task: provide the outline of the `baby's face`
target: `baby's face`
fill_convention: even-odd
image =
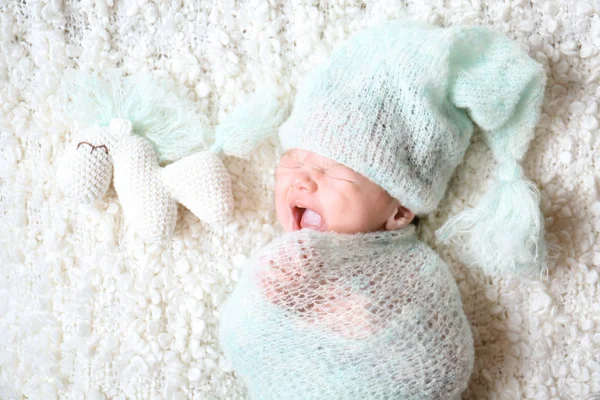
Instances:
[[[386,223],[398,208],[398,202],[383,189],[362,175],[343,165],[312,152],[296,149],[291,149],[283,155],[276,170],[276,210],[279,221],[287,232],[308,228],[323,231],[330,231],[342,233],[350,233],[369,232],[386,229]]]

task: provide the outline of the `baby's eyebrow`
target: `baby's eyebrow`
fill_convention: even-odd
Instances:
[[[325,165],[323,169],[326,170],[341,170],[345,171],[349,170],[352,171],[349,168],[344,165],[340,163],[334,162],[336,161],[331,161]]]
[[[298,149],[291,149],[284,153],[283,156],[292,156],[296,158],[297,158]]]

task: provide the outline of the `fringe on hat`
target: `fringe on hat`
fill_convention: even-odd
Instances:
[[[475,208],[465,210],[449,219],[436,233],[440,241],[447,241],[457,233],[467,233],[470,237],[465,246],[466,251],[481,268],[490,273],[515,273],[533,276],[546,273],[547,267],[547,250],[544,235],[544,220],[540,210],[540,194],[535,184],[525,178],[520,164],[514,163],[501,165],[497,172],[498,178],[479,201]]]

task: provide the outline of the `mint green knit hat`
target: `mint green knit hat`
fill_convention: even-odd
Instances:
[[[490,271],[537,272],[546,270],[546,251],[543,220],[539,207],[539,193],[534,184],[525,177],[520,163],[534,134],[544,93],[545,77],[544,70],[510,39],[486,27],[463,27],[440,28],[413,22],[391,21],[360,32],[337,48],[327,62],[313,71],[299,88],[290,118],[281,126],[279,134],[284,150],[295,148],[308,150],[337,161],[368,177],[417,215],[433,212],[443,197],[450,178],[464,157],[475,125],[481,130],[498,163],[497,180],[474,209],[466,210],[451,218],[436,234],[444,242],[457,233],[467,233],[470,237],[465,250],[473,256],[473,261]]]

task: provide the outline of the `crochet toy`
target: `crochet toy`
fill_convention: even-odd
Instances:
[[[76,120],[92,125],[78,134],[61,161],[57,175],[62,189],[67,197],[80,202],[90,202],[106,193],[112,179],[126,219],[139,235],[146,239],[161,240],[170,236],[174,229],[177,217],[177,202],[181,203],[203,221],[212,225],[225,223],[233,211],[233,199],[229,175],[218,153],[245,158],[258,143],[275,129],[282,119],[282,110],[275,98],[267,93],[255,94],[217,126],[214,133],[216,140],[209,149],[208,143],[214,134],[205,117],[195,111],[192,103],[181,99],[146,77],[123,77],[116,71],[109,71],[106,79],[76,74],[65,80],[64,88],[67,99],[66,109]]]

